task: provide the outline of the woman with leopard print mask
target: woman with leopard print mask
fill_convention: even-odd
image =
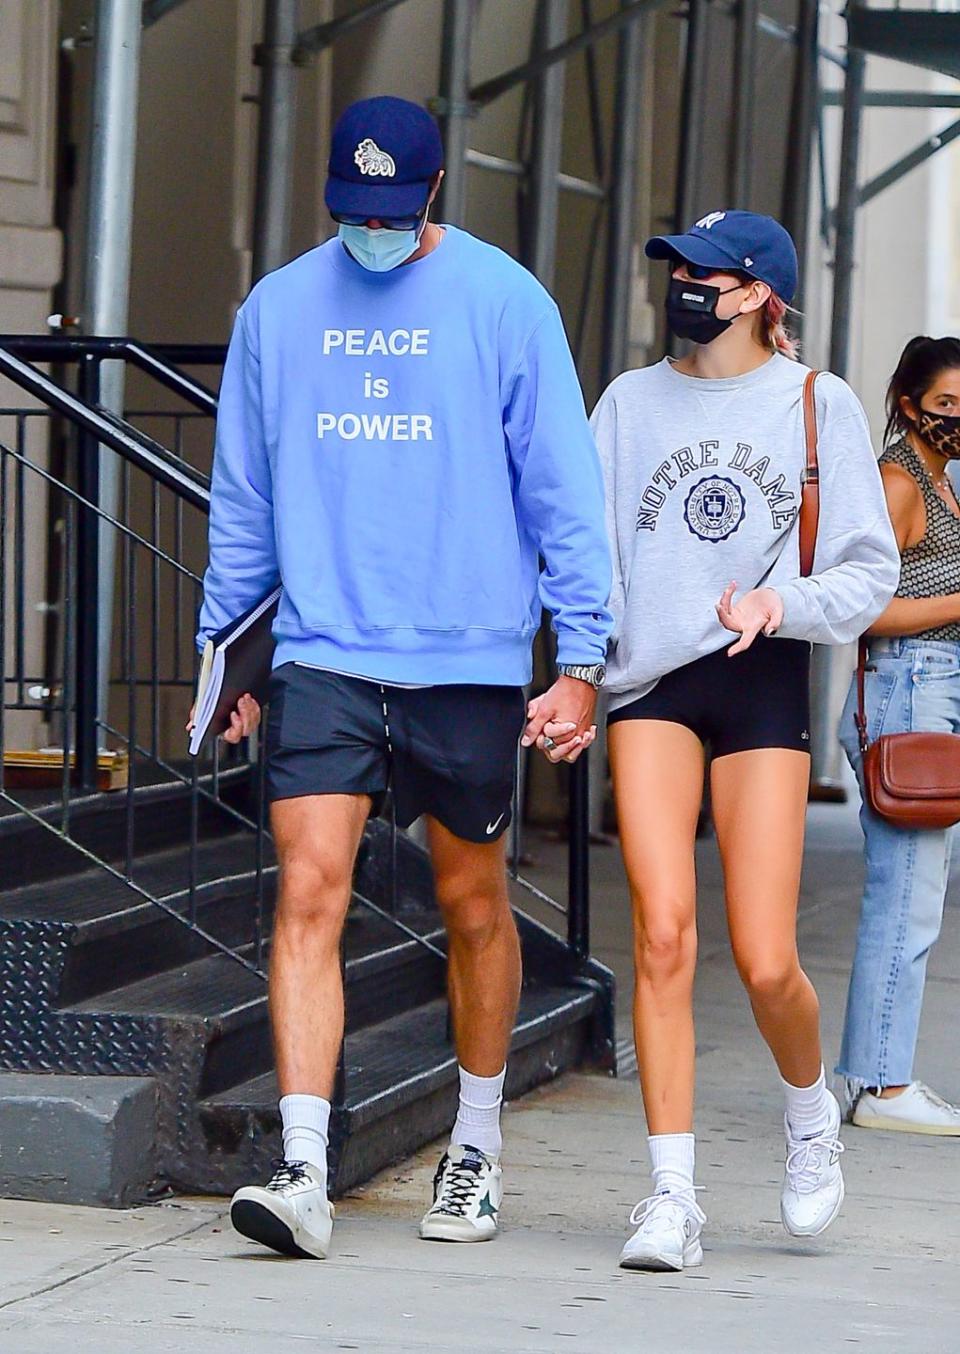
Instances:
[[[916,337],[907,344],[887,392],[888,420],[880,471],[902,558],[902,572],[896,596],[869,630],[869,657],[865,683],[868,738],[908,731],[960,732],[960,505],[947,471],[949,461],[960,458],[960,339]],[[960,1137],[960,1110],[912,1077],[928,955],[940,932],[954,830],[907,830],[884,821],[863,804],[861,821],[866,841],[866,879],[839,1066],[856,1126]],[[853,681],[841,724],[841,741],[862,785],[862,762],[854,720],[857,679]]]

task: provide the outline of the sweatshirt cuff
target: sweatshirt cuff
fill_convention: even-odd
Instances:
[[[774,589],[780,597],[783,605],[783,618],[776,633],[779,638],[806,640],[809,636],[810,618],[807,602],[805,580],[794,580],[781,585],[777,585]]]
[[[571,633],[558,635],[557,663],[583,665],[590,666],[606,662],[607,642],[594,636]]]

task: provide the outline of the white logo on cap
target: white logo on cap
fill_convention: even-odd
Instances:
[[[695,223],[696,227],[708,230],[721,221],[725,219],[726,212],[713,212],[703,217]]]
[[[394,177],[396,173],[396,167],[393,158],[386,152],[380,149],[371,138],[366,138],[358,145],[354,157],[355,162],[362,173],[371,176]]]
[[[753,259],[750,257],[745,257],[743,261],[745,266],[749,268],[753,266]]]

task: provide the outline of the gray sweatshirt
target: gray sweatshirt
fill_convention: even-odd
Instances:
[[[591,418],[605,476],[607,526],[612,546],[614,631],[607,662],[612,710],[648,692],[663,675],[735,641],[716,618],[715,605],[728,583],[737,580],[738,594],[764,585],[777,589],[785,608],[779,636],[838,645],[857,638],[887,606],[898,583],[900,560],[863,409],[846,382],[827,372],[816,378],[821,507],[813,576],[800,578],[798,513],[805,454],[801,390],[808,368],[779,354],[751,373],[727,379],[702,379],[680,374],[668,360],[618,376],[601,398]]]

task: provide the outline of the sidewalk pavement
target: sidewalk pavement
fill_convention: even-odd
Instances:
[[[287,1261],[232,1235],[222,1200],[181,1200],[123,1213],[0,1202],[0,1354],[289,1354],[310,1349],[473,1354],[514,1351],[626,1354],[839,1354],[858,1346],[872,1354],[955,1354],[960,1340],[960,1142],[844,1128],[847,1201],[837,1224],[821,1239],[803,1245],[785,1236],[777,1214],[783,1150],[781,1093],[726,951],[715,849],[709,841],[701,846],[701,962],[697,993],[699,1042],[698,1174],[709,1219],[704,1267],[674,1276],[619,1271],[616,1262],[630,1208],[647,1190],[647,1163],[637,1081],[588,1074],[568,1076],[510,1106],[505,1113],[505,1202],[502,1234],[493,1244],[462,1246],[421,1243],[415,1235],[440,1147],[428,1149],[340,1202],[332,1257],[324,1263]],[[804,958],[821,994],[828,1055],[836,1054],[859,895],[861,848],[850,809],[813,807],[800,925]],[[956,1031],[960,1022],[960,890],[954,890],[942,939],[932,961],[917,1073],[949,1097],[960,1097]],[[614,847],[593,852],[595,949],[621,977],[620,1013],[629,1011],[629,937],[622,874]],[[540,842],[533,879],[547,889],[563,866],[560,848]]]

